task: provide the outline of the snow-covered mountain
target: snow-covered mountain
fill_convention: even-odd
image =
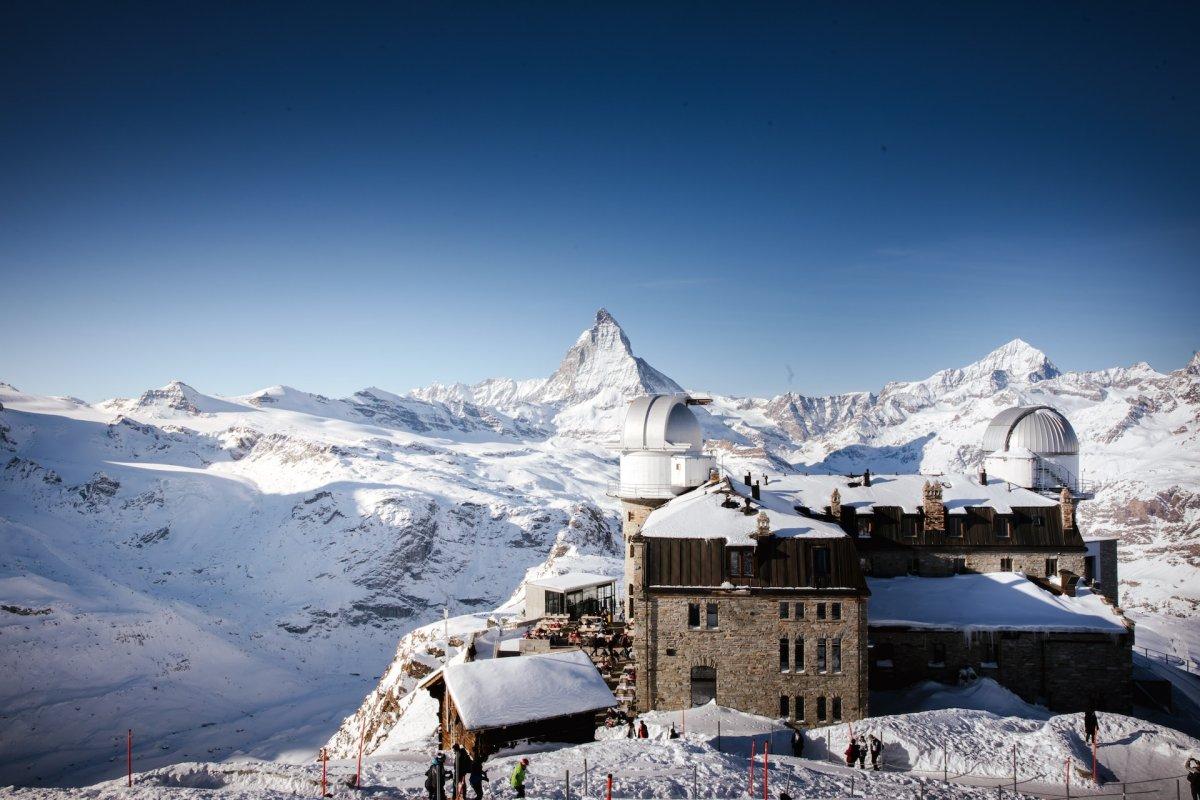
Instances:
[[[455,616],[492,610],[514,594],[527,570],[618,570],[616,504],[603,491],[617,470],[610,442],[631,396],[681,389],[634,354],[627,335],[603,309],[549,378],[431,386],[399,395],[370,387],[340,400],[278,386],[238,397],[214,398],[178,381],[133,398],[89,405],[76,399],[37,397],[0,384],[0,635],[4,636],[0,662],[0,783],[102,778],[131,726],[147,764],[245,753],[306,759],[360,700],[390,708],[375,683],[402,635],[440,619],[444,606]],[[1200,360],[1166,374],[1142,364],[1094,372],[1062,373],[1040,351],[1017,339],[968,366],[866,392],[819,397],[790,394],[768,399],[716,396],[701,422],[728,469],[936,471],[974,467],[985,422],[1001,408],[1017,403],[1046,403],[1064,410],[1081,436],[1084,478],[1096,484],[1096,498],[1080,507],[1085,531],[1123,536],[1124,603],[1141,623],[1138,639],[1164,649],[1199,652],[1200,525]],[[408,637],[390,675],[426,646]]]

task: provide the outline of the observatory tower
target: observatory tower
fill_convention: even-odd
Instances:
[[[681,394],[644,396],[634,399],[629,405],[621,435],[620,478],[617,494],[622,502],[626,576],[628,587],[628,615],[632,617],[642,582],[642,553],[641,528],[651,511],[673,498],[708,481],[716,461],[702,452],[703,438],[699,423],[689,406],[707,403]]]
[[[1063,487],[1077,495],[1081,493],[1079,478],[1079,443],[1075,431],[1062,413],[1049,406],[1017,406],[1002,411],[993,418],[985,432],[982,445],[985,455],[984,465],[986,472],[1018,486],[1041,492],[1059,492]]]

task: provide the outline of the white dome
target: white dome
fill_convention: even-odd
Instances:
[[[675,452],[701,450],[703,442],[702,432],[698,421],[688,406],[686,395],[650,395],[633,399],[627,411],[620,445],[625,450],[665,450]]]
[[[989,424],[984,434],[982,448],[986,452],[999,452],[1022,448],[1038,455],[1076,455],[1079,451],[1079,443],[1075,432],[1066,417],[1052,407],[1046,406],[1011,407],[996,415]]]

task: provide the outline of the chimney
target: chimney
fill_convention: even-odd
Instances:
[[[748,516],[754,514],[754,510],[751,506],[750,502],[750,498],[743,498],[743,504],[742,513]]]
[[[768,538],[772,536],[768,514],[764,511],[760,511],[757,516],[756,521],[756,530],[751,536],[756,539]]]
[[[841,512],[840,491],[835,487],[831,494],[829,507],[831,516],[835,519],[840,520]]]
[[[978,479],[981,486],[987,486],[987,473],[985,467],[981,465],[979,469],[978,475]]]
[[[751,486],[751,491],[753,499],[757,500],[761,499],[760,485],[757,481]]]
[[[711,468],[709,471],[709,483],[716,483],[719,479],[719,471],[715,468]]]
[[[945,510],[942,487],[940,480],[924,482],[923,491],[924,530],[927,532],[934,531],[945,531]]]
[[[747,472],[744,477],[744,485],[750,486],[752,481],[751,480],[751,476],[750,472]]]
[[[871,474],[869,468],[864,471],[863,478],[863,487],[871,487]]]
[[[1072,495],[1068,488],[1063,487],[1060,493],[1060,509],[1062,517],[1062,525],[1065,530],[1071,530],[1075,527],[1074,518],[1074,503]]]

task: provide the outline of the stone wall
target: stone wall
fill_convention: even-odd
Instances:
[[[716,697],[719,704],[770,717],[779,717],[781,694],[789,697],[789,716],[796,717],[796,697],[803,697],[803,722],[817,724],[818,698],[825,698],[827,722],[833,720],[833,698],[840,698],[840,720],[854,721],[867,715],[866,599],[852,596],[808,595],[755,595],[735,590],[727,592],[671,595],[656,592],[648,595],[648,647],[638,665],[639,710],[687,708],[691,703],[691,668],[708,667],[716,669]],[[688,628],[688,603],[700,603],[701,628]],[[780,671],[779,638],[789,639],[789,670]],[[709,602],[718,606],[718,625],[714,630],[706,628],[705,609]],[[795,640],[804,639],[804,671],[794,670]],[[832,642],[840,638],[841,672],[833,672]],[[826,640],[826,673],[818,670],[818,640]],[[780,602],[789,603],[788,618],[780,619]],[[840,620],[833,620],[832,603],[840,603]],[[826,619],[818,619],[817,604],[825,604]],[[798,603],[804,604],[804,616],[797,619],[795,609]]]
[[[1008,571],[1001,568],[1001,560],[1008,557],[1012,562],[1011,570],[1045,578],[1045,562],[1047,558],[1057,558],[1059,570],[1069,570],[1077,575],[1083,575],[1085,553],[1077,551],[1017,550],[965,550],[915,548],[911,550],[879,550],[861,553],[864,574],[875,577],[889,577],[912,574],[911,563],[914,556],[919,559],[919,576],[943,576],[955,574],[955,557],[964,558],[966,572],[989,573]]]
[[[955,684],[960,668],[969,666],[980,676],[993,678],[1028,702],[1044,704],[1058,712],[1082,711],[1093,701],[1098,709],[1128,713],[1132,704],[1132,633],[1109,635],[1096,633],[980,632],[969,636],[960,631],[927,631],[872,627],[870,633],[872,648],[871,682],[875,689],[897,688],[927,679]]]

